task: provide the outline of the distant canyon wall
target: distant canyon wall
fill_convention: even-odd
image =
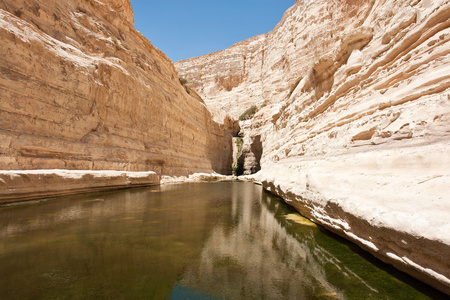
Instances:
[[[281,196],[307,217],[354,242],[379,258],[450,294],[450,222],[450,93],[450,0],[411,0],[405,1],[383,0],[346,0],[316,1],[298,0],[286,13],[273,31],[234,45],[228,49],[203,56],[181,61],[175,64],[181,76],[185,77],[220,119],[227,114],[237,117],[253,104],[260,109],[251,120],[242,122],[244,166],[248,173],[260,170],[255,176],[269,190]]]
[[[226,125],[214,123],[210,113],[201,99],[189,95],[179,81],[179,77],[171,61],[133,27],[134,18],[129,0],[78,0],[56,1],[19,0],[9,1],[0,1],[0,169],[47,169],[153,171],[165,175],[185,175],[197,172],[214,172],[229,173],[231,169],[231,135]]]
[[[221,120],[228,114],[237,119],[242,112],[253,104],[262,104],[264,100],[263,93],[265,84],[262,72],[265,59],[264,54],[264,49],[267,42],[267,35],[260,35],[236,44],[226,50],[215,52],[198,57],[176,62],[175,64],[181,76],[186,78],[193,89],[202,97],[213,112],[217,120]]]

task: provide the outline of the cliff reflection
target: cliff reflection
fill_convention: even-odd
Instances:
[[[64,198],[36,203],[11,206],[0,208],[0,293],[4,299],[64,299],[73,295],[81,299],[97,298],[104,299],[164,299],[170,295],[171,291],[183,269],[191,264],[195,264],[215,217],[214,211],[225,204],[226,194],[214,192],[214,186],[185,185],[156,188],[129,190],[93,195]]]
[[[203,247],[199,264],[191,267],[185,272],[179,284],[232,299],[296,299],[311,296],[331,296],[336,299],[341,299],[345,298],[338,288],[328,281],[325,269],[326,265],[330,264],[349,272],[346,267],[315,242],[315,234],[320,233],[314,225],[306,225],[298,226],[289,224],[285,217],[290,212],[284,205],[266,194],[262,194],[260,187],[252,185],[233,186],[231,210],[232,217],[228,223],[219,224],[214,227],[210,236]],[[295,233],[289,232],[288,227],[295,227]],[[361,280],[361,284],[368,289],[372,288]],[[218,285],[223,288],[217,290]]]
[[[262,191],[261,187],[250,184],[232,186],[231,203],[231,218],[214,227],[202,250],[199,263],[187,269],[177,285],[204,292],[207,294],[230,299],[377,299],[387,294],[397,299],[403,299],[418,294],[415,290],[379,269],[334,238],[324,234],[312,223],[292,211],[277,198]]]

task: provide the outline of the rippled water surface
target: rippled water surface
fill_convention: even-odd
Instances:
[[[436,297],[436,292],[404,275],[374,261],[355,247],[325,232],[291,210],[277,198],[264,192],[261,187],[250,183],[224,182],[175,185],[69,197],[0,207],[0,299],[427,299]]]

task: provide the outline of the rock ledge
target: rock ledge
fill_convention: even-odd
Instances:
[[[83,193],[144,186],[157,185],[161,182],[159,176],[154,172],[136,172],[114,171],[68,170],[58,170],[33,170],[27,171],[23,170],[7,171],[0,171],[0,203],[4,203],[22,201]]]

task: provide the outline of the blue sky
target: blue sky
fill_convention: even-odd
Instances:
[[[192,0],[188,1],[174,0],[131,0],[135,17],[135,28],[143,34],[157,47],[161,50],[173,61],[189,58],[224,49],[238,42],[257,35],[271,31],[281,19],[285,11],[294,4],[296,0]]]

